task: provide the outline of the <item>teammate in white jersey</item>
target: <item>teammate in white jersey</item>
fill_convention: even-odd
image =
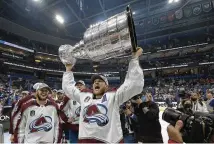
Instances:
[[[22,105],[21,110],[21,119],[19,119],[14,134],[14,141],[17,143],[57,143],[61,142],[61,133],[58,112],[58,107],[55,102],[52,101],[48,99],[48,95],[51,90],[50,89],[46,84],[42,83],[37,85],[36,92],[36,99],[29,101]]]
[[[137,52],[133,54],[133,57],[129,64],[129,68],[123,85],[115,92],[107,92],[108,88],[108,81],[105,76],[100,75],[96,75],[92,77],[93,83],[93,93],[83,92],[76,88],[74,79],[73,74],[71,70],[73,65],[66,65],[66,71],[63,76],[63,80],[62,85],[64,91],[67,96],[76,101],[80,103],[81,107],[79,126],[79,143],[117,143],[123,141],[123,136],[121,126],[119,110],[119,106],[134,96],[142,92],[144,84],[144,78],[143,71],[140,66],[138,58],[142,54],[142,50],[140,47]]]

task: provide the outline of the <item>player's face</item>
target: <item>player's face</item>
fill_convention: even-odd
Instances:
[[[22,93],[21,97],[22,95],[22,99],[23,98],[27,96],[27,94],[26,93]]]
[[[102,95],[107,91],[108,87],[108,86],[104,81],[100,79],[96,79],[95,81],[94,79],[93,88],[93,94],[96,95]]]
[[[65,95],[61,93],[57,93],[57,96],[58,100],[62,100],[64,96]]]
[[[126,102],[126,107],[129,108],[131,107],[131,101],[130,100]]]
[[[80,83],[76,84],[76,87],[81,91],[85,89],[85,85],[84,85]]]
[[[48,96],[49,92],[50,91],[46,88],[41,88],[43,89],[38,90],[37,97],[38,95],[39,100],[46,100]]]

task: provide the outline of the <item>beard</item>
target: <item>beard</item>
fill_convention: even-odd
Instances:
[[[191,98],[192,101],[196,101],[198,99],[196,98]]]
[[[47,96],[45,97],[37,95],[38,100],[43,101],[47,99]]]
[[[99,95],[103,95],[106,91],[105,88],[100,88],[102,89],[97,90],[99,91],[93,90],[93,94],[96,95],[101,96]]]
[[[61,101],[63,100],[63,97],[58,97],[58,100]]]

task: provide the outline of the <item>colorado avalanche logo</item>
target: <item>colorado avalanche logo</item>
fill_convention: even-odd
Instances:
[[[79,117],[80,116],[81,106],[79,106],[75,111],[76,116]]]
[[[52,118],[49,116],[43,116],[41,115],[40,117],[31,122],[29,126],[30,132],[31,133],[42,131],[48,132],[49,131],[52,129]]]
[[[83,116],[84,122],[89,123],[89,124],[92,123],[97,123],[98,126],[105,126],[107,123],[108,125],[109,119],[107,116],[107,114],[108,110],[106,106],[102,104],[92,104],[94,105],[90,105],[85,108],[84,107],[84,112]]]

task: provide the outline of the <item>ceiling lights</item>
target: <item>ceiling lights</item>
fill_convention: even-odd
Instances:
[[[35,2],[41,2],[43,0],[32,0]]]
[[[64,18],[61,16],[57,14],[56,17],[55,17],[58,22],[62,24],[64,23]]]
[[[181,1],[179,0],[168,0],[168,3],[175,3]]]

